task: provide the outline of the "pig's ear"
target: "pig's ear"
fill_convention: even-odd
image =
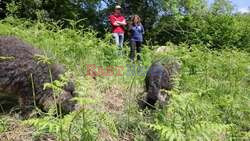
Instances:
[[[75,86],[73,82],[71,81],[70,80],[67,84],[66,86],[65,84],[64,90],[69,91],[67,92],[71,92],[71,95],[74,96],[75,96],[76,92],[75,94]]]
[[[52,64],[51,63],[50,68],[52,75],[52,79],[54,80],[58,80],[60,75],[64,73],[65,71],[63,66],[58,64]]]
[[[54,100],[52,96],[49,96],[45,98],[47,99],[42,103],[43,108],[42,106],[43,111],[48,112],[49,110],[50,109],[54,107],[52,106],[56,106],[54,104]]]

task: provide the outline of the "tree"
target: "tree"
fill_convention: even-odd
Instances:
[[[214,14],[232,14],[232,13],[234,9],[233,5],[232,4],[229,0],[215,0],[213,4],[212,5],[211,12]]]
[[[7,6],[7,4],[11,1],[5,0],[6,1],[0,0],[0,19],[2,19],[6,17],[7,9],[6,10]]]
[[[176,43],[185,42],[189,42],[190,37],[191,38],[190,34],[196,30],[195,28],[198,23],[196,22],[202,22],[202,18],[206,16],[208,13],[208,6],[206,1],[204,0],[165,0],[163,3],[163,9],[160,20],[156,23],[155,27],[152,31],[151,36],[152,36],[152,40],[158,43],[159,44],[164,44],[168,41],[170,41]]]

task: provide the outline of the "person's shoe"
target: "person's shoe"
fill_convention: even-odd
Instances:
[[[137,63],[141,65],[143,63],[141,59],[136,61],[139,62]]]
[[[140,61],[142,60],[140,55],[137,55],[137,60]]]

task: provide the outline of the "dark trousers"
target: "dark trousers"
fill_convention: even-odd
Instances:
[[[136,55],[137,52],[137,60],[141,60],[141,55],[140,57],[142,42],[140,41],[135,41],[131,40],[130,53],[130,59],[133,60],[134,60],[134,59]]]

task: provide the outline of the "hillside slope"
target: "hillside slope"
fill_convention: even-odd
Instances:
[[[96,38],[96,33],[89,29],[77,30],[67,28],[62,29],[54,24],[24,21],[10,17],[0,22],[0,35],[13,35],[20,38],[45,52],[47,58],[52,61],[64,64],[75,81],[79,95],[77,99],[82,108],[70,114],[61,119],[53,116],[53,110],[49,113],[42,113],[41,117],[21,121],[14,119],[16,124],[24,131],[35,131],[27,136],[27,140],[32,140],[44,138],[48,140],[108,140],[163,140],[211,140],[250,139],[250,59],[250,54],[239,50],[208,50],[205,46],[194,45],[190,47],[184,44],[176,45],[169,43],[165,44],[168,50],[156,53],[150,46],[144,46],[143,53],[143,64],[134,64],[137,69],[142,69],[142,71],[134,71],[135,75],[131,75],[130,64],[126,56],[121,57],[116,55],[116,49],[110,42],[112,36],[108,35],[103,39]],[[137,99],[142,96],[144,90],[144,86],[143,82],[144,78],[143,74],[153,61],[165,56],[173,56],[179,58],[182,63],[182,70],[176,81],[176,88],[171,92],[171,97],[170,104],[165,106],[163,110],[149,111],[142,111],[138,108]],[[86,65],[92,64],[105,67],[109,66],[122,67],[124,68],[122,75],[116,76],[118,72],[117,69],[112,76],[99,76],[95,78],[86,75]],[[10,128],[14,124],[8,124],[9,120],[8,114],[1,117],[0,132],[0,136],[4,136],[11,140],[13,136],[23,132]]]

